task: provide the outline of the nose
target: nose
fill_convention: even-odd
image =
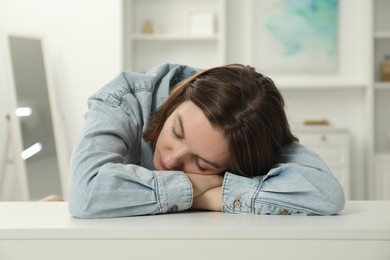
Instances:
[[[166,157],[166,161],[164,162],[166,167],[172,170],[183,170],[185,164],[188,159],[189,155],[188,150],[183,146],[179,146],[181,147],[177,147],[173,150],[171,150],[171,153]]]

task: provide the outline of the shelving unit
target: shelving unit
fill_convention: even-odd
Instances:
[[[372,93],[373,102],[373,106],[372,110],[374,119],[373,122],[373,156],[374,182],[371,186],[372,190],[371,195],[375,199],[390,199],[389,194],[384,187],[390,187],[390,119],[389,115],[390,109],[390,82],[386,82],[380,81],[380,65],[384,60],[384,56],[390,54],[390,0],[373,0],[373,73]]]
[[[390,200],[390,191],[389,187],[390,181],[390,153],[377,153],[375,157],[375,177],[376,175],[377,184],[374,191],[374,195],[376,199],[379,199]]]
[[[205,68],[213,66],[221,65],[225,63],[225,32],[226,0],[167,0],[163,1],[155,0],[124,0],[124,54],[125,52],[124,65],[124,69],[140,72],[144,72],[153,67],[159,64],[168,62],[179,63],[201,68]],[[210,25],[209,31],[204,33],[192,33],[190,27],[190,17],[192,12],[204,12],[212,15],[213,19]],[[150,33],[144,30],[145,22],[149,22],[149,27]]]

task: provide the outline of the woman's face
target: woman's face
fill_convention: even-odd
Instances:
[[[189,100],[177,107],[167,119],[161,131],[156,144],[153,161],[156,169],[161,171],[168,170],[176,170],[183,171],[187,173],[208,174],[219,174],[229,169],[228,143],[224,136],[222,131],[213,127],[207,119],[202,110]]]

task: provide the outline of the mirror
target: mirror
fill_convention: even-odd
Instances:
[[[11,36],[9,37],[10,55],[12,65],[17,107],[15,112],[19,120],[22,137],[23,151],[21,155],[25,163],[26,175],[28,184],[30,200],[37,200],[54,194],[62,197],[60,170],[57,153],[53,123],[52,110],[49,97],[48,84],[42,47],[41,39]]]

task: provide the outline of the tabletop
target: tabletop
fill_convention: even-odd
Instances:
[[[390,241],[390,201],[347,201],[345,208],[339,215],[329,216],[277,216],[245,214],[246,215],[212,212],[187,212],[157,215],[104,219],[76,219],[69,214],[67,202],[0,202],[0,240],[35,239],[70,239],[74,238],[83,239],[216,239],[306,239],[373,240]]]

